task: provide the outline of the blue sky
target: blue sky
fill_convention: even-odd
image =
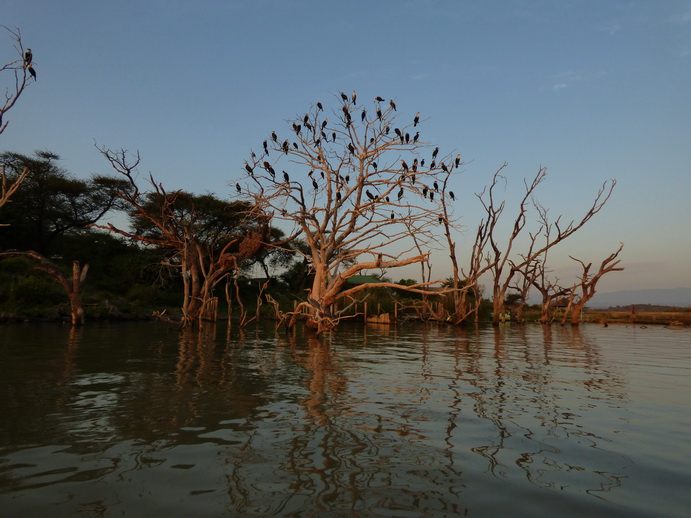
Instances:
[[[538,196],[554,217],[576,218],[588,206],[603,182],[614,177],[619,182],[607,207],[554,256],[553,268],[566,284],[576,272],[568,254],[597,264],[624,242],[621,258],[626,271],[605,276],[599,290],[691,287],[691,35],[691,0],[624,1],[614,0],[395,1],[219,0],[59,1],[5,0],[0,8],[0,23],[21,29],[25,46],[33,50],[38,79],[8,116],[11,125],[0,138],[0,149],[27,153],[46,148],[62,156],[62,166],[81,178],[110,171],[93,144],[141,151],[143,173],[151,173],[168,188],[229,195],[234,179],[242,175],[242,163],[272,130],[287,130],[287,120],[303,114],[315,101],[334,104],[336,92],[357,90],[360,99],[395,98],[403,117],[422,111],[424,138],[450,153],[460,152],[468,166],[452,182],[459,199],[457,213],[468,230],[458,238],[460,248],[469,243],[482,213],[474,196],[502,163],[508,162],[507,212],[521,193],[522,180],[546,165],[550,173]],[[0,56],[5,62],[12,58],[10,40],[3,34]],[[445,275],[448,264],[442,253],[434,262],[440,277]]]

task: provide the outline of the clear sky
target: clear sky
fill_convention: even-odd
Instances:
[[[21,29],[25,47],[32,47],[38,79],[6,118],[11,123],[0,139],[0,149],[28,153],[44,148],[62,155],[62,166],[80,178],[110,171],[93,144],[141,151],[143,173],[151,172],[168,188],[227,196],[252,148],[257,149],[272,130],[287,131],[287,120],[300,116],[316,101],[334,105],[336,92],[357,90],[360,99],[395,98],[403,118],[422,111],[424,139],[450,153],[460,152],[467,165],[451,186],[460,199],[456,210],[469,232],[459,235],[459,247],[469,244],[481,214],[474,196],[502,163],[508,162],[507,212],[522,190],[522,180],[546,165],[550,173],[538,196],[554,217],[576,218],[589,204],[604,180],[618,179],[614,195],[602,213],[568,242],[553,265],[565,285],[575,271],[567,254],[598,263],[624,242],[621,260],[627,271],[606,276],[598,290],[690,287],[691,277],[691,0],[393,0],[224,0],[50,1],[2,0],[0,23]],[[3,33],[0,45],[3,63],[13,58],[10,39]],[[448,261],[441,254],[434,262],[440,276],[445,276]]]

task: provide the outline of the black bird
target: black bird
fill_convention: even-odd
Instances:
[[[387,125],[385,128],[385,134],[388,135],[390,131],[390,127]]]
[[[28,65],[27,68],[33,79],[36,80],[36,72],[32,65]]]
[[[283,144],[282,143],[282,148],[285,153],[288,154],[289,150],[289,145],[290,145],[288,140],[285,140]]]
[[[244,166],[248,173],[251,174],[253,173],[253,169],[245,160]]]
[[[435,159],[437,156],[440,148],[436,147],[433,152],[432,155],[432,159]]]
[[[433,184],[434,190],[438,192],[438,185],[437,181],[436,182],[435,180]]]
[[[458,168],[461,160],[461,156],[462,155],[458,154],[455,160],[455,167]]]
[[[340,92],[340,95],[343,101],[347,101],[348,99],[347,95],[344,92]]]
[[[420,116],[420,112],[417,112],[417,113],[414,118],[414,126],[416,126],[418,124]]]
[[[325,174],[323,170],[319,172],[321,173],[320,174],[323,180],[325,178]]]
[[[424,187],[422,191],[422,196],[426,198],[428,190],[427,187]]]
[[[271,136],[274,141],[277,142],[277,135],[274,130],[273,132],[272,130],[272,132]]]
[[[378,167],[378,166],[376,162],[372,162],[372,166],[375,171],[377,171]]]
[[[349,175],[346,175],[344,179],[346,184],[349,183],[350,177]]]
[[[441,225],[444,221],[444,218],[441,216],[439,216],[438,220]]]
[[[336,140],[336,134],[334,131],[332,134],[332,139],[334,143]]]
[[[430,165],[430,169],[434,169],[436,165],[436,162],[433,160]]]
[[[390,216],[390,219],[393,220],[395,219],[395,216],[393,212],[392,212]]]
[[[450,200],[455,200],[455,196],[453,191],[449,191],[449,197],[452,199]]]
[[[403,188],[401,188],[398,193],[398,194],[397,198],[399,202],[402,198],[404,194],[404,192]]]
[[[387,195],[385,199],[388,204],[390,201],[389,195],[388,197]]]
[[[351,95],[352,101],[355,106],[356,103],[356,93],[354,90]]]
[[[375,200],[375,198],[369,190],[366,190],[366,194],[369,199],[373,201]]]
[[[315,190],[318,189],[318,184],[315,179],[312,179],[312,184]]]
[[[316,103],[318,110],[322,110],[323,112],[323,106],[321,102],[318,102]]]
[[[400,129],[399,128],[395,128],[394,130],[396,134],[400,137],[402,136],[402,133]]]
[[[303,123],[306,124],[309,122],[309,115],[307,114],[305,114],[303,119]]]
[[[422,159],[420,163],[420,166],[423,167],[424,167],[425,159]]]
[[[313,129],[313,128],[309,122],[305,122],[305,127],[309,129],[311,132]]]
[[[405,137],[406,144],[409,144],[410,140],[410,136],[408,132],[407,134],[406,132]]]
[[[293,146],[296,150],[299,149],[298,146],[299,145],[295,142],[293,142]]]
[[[434,197],[434,192],[430,191],[429,194],[430,198],[430,201],[433,201]]]
[[[373,99],[377,102],[382,102],[386,100],[379,96],[378,96]]]
[[[342,196],[340,191],[337,191],[336,196],[337,201],[341,202]]]
[[[351,154],[353,154],[355,153],[355,149],[352,143],[349,143],[348,146],[348,150],[349,150]]]
[[[448,172],[448,169],[446,165],[442,162],[440,165],[440,166],[444,172]]]
[[[263,147],[266,154],[268,154],[268,144],[266,140],[264,140],[263,143]]]
[[[391,101],[389,102],[391,107],[394,111],[398,111],[396,109],[396,105],[394,101],[393,100],[389,100]]]
[[[238,182],[237,184],[236,182],[236,189],[238,193],[241,193],[242,191],[241,187]]]
[[[322,121],[321,125],[322,131],[325,128],[328,122],[328,119],[326,119]]]
[[[26,49],[25,52],[24,58],[25,66],[30,66],[32,62],[32,53],[31,49]]]
[[[268,171],[272,178],[275,178],[275,169],[274,171],[273,167],[269,166]]]
[[[271,166],[268,161],[264,161],[263,164],[265,170],[269,171],[271,168]]]
[[[382,117],[382,112],[380,108],[378,106],[376,110],[377,117],[380,121]]]
[[[283,172],[283,176],[286,183],[289,183],[290,181],[289,175],[284,169]]]
[[[361,120],[364,122],[366,119],[366,110],[363,108],[361,116]]]
[[[407,173],[409,170],[407,163],[406,164],[405,160],[401,160],[401,165],[404,171]]]
[[[413,138],[413,142],[416,143],[417,143],[417,142],[419,138],[419,132],[416,132],[416,133]]]

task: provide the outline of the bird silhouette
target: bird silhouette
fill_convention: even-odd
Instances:
[[[27,68],[33,79],[36,80],[37,75],[35,70],[31,64],[27,66]]]
[[[438,192],[438,185],[437,181],[436,182],[435,180],[433,184],[434,190]]]
[[[340,95],[343,101],[347,101],[348,99],[347,95],[344,92],[340,92]]]
[[[277,135],[275,131],[272,131],[271,136],[273,141],[276,142],[277,142]]]
[[[24,58],[25,66],[30,66],[32,62],[32,50],[27,48],[25,51]]]
[[[435,160],[439,152],[439,148],[437,146],[432,153],[432,159]]]
[[[283,172],[283,176],[286,183],[289,183],[290,181],[289,175],[284,169]]]
[[[244,165],[244,166],[248,173],[251,174],[253,173],[253,169],[245,160]]]
[[[462,155],[458,154],[455,160],[455,167],[458,168],[461,160],[461,156]]]
[[[394,111],[397,111],[395,102],[392,100],[391,99],[389,103],[391,107]]]
[[[240,193],[242,192],[241,185],[240,187],[239,183],[236,183],[235,187],[236,187],[237,192]]]
[[[321,102],[317,102],[316,105],[318,109],[319,110],[323,111],[323,106]]]
[[[356,104],[356,98],[357,96],[355,91],[353,91],[351,95],[352,101],[355,106]]]
[[[420,112],[417,112],[417,113],[414,118],[414,127],[418,124],[420,117]]]
[[[366,119],[366,110],[363,108],[361,116],[361,120],[364,122]]]
[[[404,171],[407,173],[409,170],[407,163],[406,164],[405,160],[401,160],[401,165]]]
[[[398,194],[397,198],[399,202],[402,198],[404,194],[404,192],[403,188],[401,188],[398,193]]]
[[[455,196],[453,191],[449,191],[449,197],[452,199],[450,200],[455,200]]]
[[[382,102],[386,100],[379,96],[378,96],[373,99],[377,102]]]
[[[419,132],[416,132],[416,133],[413,138],[413,142],[416,143],[417,143],[417,142],[419,138]]]
[[[375,200],[375,198],[369,190],[366,190],[366,194],[369,199],[373,201]]]

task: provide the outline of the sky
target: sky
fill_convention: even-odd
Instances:
[[[0,138],[0,150],[30,154],[39,149],[58,153],[61,166],[79,178],[111,172],[94,145],[140,152],[142,174],[151,173],[168,188],[229,197],[249,155],[273,131],[288,131],[288,121],[305,113],[317,101],[337,108],[337,92],[357,90],[359,99],[394,98],[402,118],[422,112],[424,138],[448,153],[461,153],[466,166],[450,183],[458,198],[456,211],[464,230],[457,235],[459,249],[468,249],[482,214],[476,195],[505,161],[507,218],[522,194],[524,178],[532,178],[542,165],[549,173],[537,196],[553,218],[576,219],[589,207],[602,183],[615,178],[618,185],[604,210],[553,254],[551,266],[559,280],[569,284],[581,267],[567,256],[594,263],[594,269],[623,242],[621,264],[626,270],[604,276],[597,291],[691,287],[691,0],[418,0],[414,1],[244,0],[54,1],[4,0],[0,8],[0,23],[21,30],[24,46],[32,49],[38,78],[6,117],[10,124]],[[4,63],[16,58],[9,36],[0,33],[0,58]],[[434,256],[435,275],[447,277],[451,267],[443,252]]]

